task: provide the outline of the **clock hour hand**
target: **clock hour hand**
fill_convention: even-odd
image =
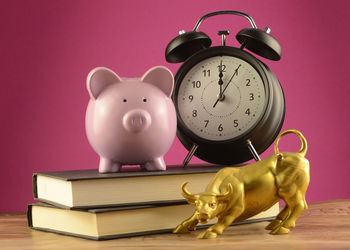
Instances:
[[[231,82],[235,75],[238,75],[238,69],[240,68],[241,64],[235,69],[235,71],[233,75],[232,75],[229,81],[223,90],[220,97],[220,95],[219,96],[213,106],[214,109],[215,107],[220,100],[221,95],[222,97],[224,93],[227,88]]]
[[[223,73],[222,66],[222,59],[219,66],[219,80],[218,82],[220,89],[218,97],[219,100],[223,100],[224,96],[223,95],[222,87],[223,83],[222,77],[223,79],[223,75],[222,71]]]

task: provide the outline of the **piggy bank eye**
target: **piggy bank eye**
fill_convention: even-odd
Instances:
[[[143,102],[147,102],[147,99],[145,98],[143,98]]]
[[[127,102],[127,99],[123,99],[123,102]]]

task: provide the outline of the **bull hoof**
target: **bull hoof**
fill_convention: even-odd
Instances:
[[[277,228],[271,231],[270,234],[275,235],[288,234],[290,230],[284,227],[277,227]]]
[[[189,233],[190,231],[189,229],[180,224],[180,225],[177,226],[173,231],[174,234]]]
[[[287,228],[294,228],[295,226],[295,221],[288,221],[286,222],[285,222],[283,226]]]
[[[206,231],[200,234],[199,235],[197,238],[202,239],[210,239],[215,238],[217,237],[217,233],[210,231]]]
[[[273,230],[277,228],[281,223],[283,221],[279,220],[275,220],[273,221],[264,228],[267,230]]]

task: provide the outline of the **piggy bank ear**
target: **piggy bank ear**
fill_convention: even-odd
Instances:
[[[157,66],[150,69],[145,73],[141,79],[142,82],[146,82],[151,84],[157,87],[163,91],[168,97],[170,97],[172,93],[174,85],[174,80],[173,75],[171,71],[165,67],[161,66]]]
[[[87,77],[87,88],[91,98],[94,100],[98,99],[97,98],[104,88],[111,84],[116,83],[121,81],[120,77],[111,70],[107,68],[102,67],[98,67],[92,70],[91,70]]]

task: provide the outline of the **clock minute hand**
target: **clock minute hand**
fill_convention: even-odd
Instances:
[[[220,62],[219,71],[219,79],[218,83],[220,88],[218,99],[221,99],[222,97],[222,93],[223,93],[222,89],[223,81],[222,79],[223,75],[222,71],[223,73],[222,68],[222,61]]]
[[[234,74],[232,75],[229,81],[223,90],[221,94],[222,95],[223,95],[225,91],[231,82],[235,75],[238,75],[238,69],[239,69],[241,65],[239,65],[235,70]],[[220,96],[219,96],[213,106],[214,109],[215,107],[219,101],[220,100]]]

